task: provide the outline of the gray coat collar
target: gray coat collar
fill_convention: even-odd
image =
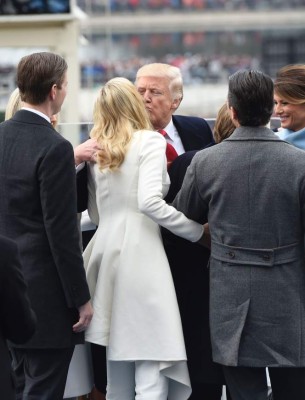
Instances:
[[[272,130],[266,127],[254,127],[242,126],[237,128],[236,128],[233,133],[229,138],[225,139],[225,141],[278,141],[282,141]]]

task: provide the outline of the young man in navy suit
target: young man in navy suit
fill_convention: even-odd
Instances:
[[[67,65],[64,59],[58,55],[47,52],[40,52],[23,57],[17,67],[17,83],[24,106],[12,118],[0,124],[0,162],[1,166],[0,187],[0,233],[13,239],[17,242],[21,257],[23,273],[28,284],[30,301],[37,317],[37,329],[32,338],[24,345],[12,345],[13,368],[17,379],[17,399],[62,400],[69,365],[75,345],[83,342],[83,332],[89,324],[93,313],[79,244],[76,205],[75,165],[72,145],[55,131],[51,124],[50,117],[59,112],[67,92]]]

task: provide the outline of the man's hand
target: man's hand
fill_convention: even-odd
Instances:
[[[211,249],[211,239],[209,227],[208,223],[207,223],[203,225],[204,227],[204,232],[202,236],[197,243],[209,249]]]
[[[77,166],[83,162],[88,161],[96,161],[96,153],[101,149],[96,140],[97,139],[88,139],[88,140],[75,147],[74,152],[75,165]]]
[[[79,321],[74,325],[73,326],[73,330],[75,333],[83,331],[88,327],[90,323],[93,316],[93,309],[90,301],[83,305],[78,308],[79,312]]]

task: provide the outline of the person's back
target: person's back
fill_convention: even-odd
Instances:
[[[24,391],[38,393],[41,399],[62,399],[67,371],[75,344],[83,341],[82,331],[88,324],[91,318],[90,296],[85,276],[79,243],[76,213],[76,192],[74,159],[72,145],[58,134],[52,127],[50,117],[59,112],[66,94],[67,78],[67,64],[61,57],[51,53],[44,52],[25,56],[17,66],[17,82],[24,107],[10,119],[0,124],[0,165],[1,169],[0,182],[0,233],[14,239],[19,247],[24,275],[29,288],[29,295],[32,306],[37,316],[37,329],[30,341],[23,345],[12,345],[13,363],[18,385],[17,390],[20,397]],[[37,376],[27,373],[27,369],[22,368],[24,362],[36,371]]]
[[[186,176],[182,189],[173,203],[189,217],[202,222],[208,218],[211,237],[210,282],[210,319],[213,360],[223,365],[225,376],[232,399],[265,399],[267,395],[265,368],[268,367],[273,394],[276,399],[303,398],[305,393],[304,376],[305,360],[304,356],[305,286],[304,251],[305,153],[280,140],[271,130],[265,127],[270,118],[273,108],[273,84],[271,78],[257,71],[240,71],[230,77],[228,101],[232,119],[237,127],[231,136],[220,144],[200,152],[195,156]],[[210,172],[209,176],[201,176],[206,167]]]
[[[290,145],[282,141],[267,128],[259,128],[242,127],[236,129],[233,136],[217,146],[202,152],[200,163],[209,162],[213,159],[213,167],[208,175],[200,182],[204,191],[213,184],[213,190],[209,199],[209,205],[211,209],[209,215],[209,222],[213,224],[213,232],[214,240],[233,246],[238,245],[259,248],[272,248],[288,245],[299,241],[299,235],[303,235],[302,226],[302,192],[297,189],[302,187],[304,155],[303,151],[295,149]],[[238,222],[238,230],[233,228],[235,224],[235,214],[231,212],[241,210]],[[290,220],[285,223],[286,229],[286,236],[282,233],[284,217]],[[245,138],[245,130],[251,134],[252,140]],[[228,226],[224,225],[219,213],[224,216]],[[233,190],[227,189],[229,181]],[[223,234],[230,228],[230,235]]]
[[[190,240],[196,241],[202,236],[203,226],[185,218],[185,216],[166,204],[162,197],[169,185],[166,168],[167,163],[165,153],[166,142],[163,136],[151,130],[151,126],[141,97],[132,83],[123,78],[113,78],[101,90],[94,111],[95,122],[90,136],[96,138],[101,148],[96,157],[97,163],[89,166],[89,200],[88,209],[90,217],[99,227],[84,253],[86,271],[95,311],[90,327],[86,330],[86,340],[97,345],[107,346],[107,398],[119,398],[132,399],[136,397],[162,399],[186,400],[189,396],[190,391],[183,335],[178,306],[170,270],[162,243],[159,224]]]
[[[64,246],[71,246],[75,239],[75,232],[71,223],[71,213],[56,207],[59,199],[65,201],[61,185],[57,178],[56,163],[57,159],[63,159],[71,150],[71,144],[64,139],[43,119],[25,110],[21,110],[11,119],[0,125],[1,187],[3,201],[0,202],[0,214],[1,224],[0,231],[18,242],[23,264],[23,272],[28,282],[31,293],[35,293],[34,308],[40,316],[37,331],[32,346],[43,346],[47,336],[50,345],[54,345],[60,342],[62,346],[68,346],[73,340],[73,332],[71,328],[71,318],[73,314],[69,309],[58,311],[58,305],[63,301],[63,293],[62,288],[58,281],[58,271],[55,265],[56,258],[60,256]],[[70,337],[62,336],[56,324],[43,328],[40,322],[47,320],[55,312],[57,317],[70,333]],[[65,178],[70,182],[72,189],[75,179],[73,158],[69,158],[70,164],[64,167]],[[52,220],[55,216],[59,219],[56,228],[56,237],[52,237]],[[46,301],[37,302],[37,295],[42,289]],[[74,200],[71,191],[67,190],[65,194]],[[71,227],[69,233],[66,228],[67,224]],[[49,195],[44,198],[44,189]],[[52,171],[48,170],[51,163]]]
[[[151,144],[155,139],[156,143],[163,142],[158,133],[149,131],[139,131],[134,133],[127,151],[124,161],[121,165],[119,170],[115,171],[105,170],[101,172],[98,164],[91,164],[90,169],[91,173],[89,178],[94,180],[94,184],[96,188],[96,196],[98,212],[104,222],[110,220],[115,220],[120,213],[122,219],[126,219],[126,212],[128,215],[141,213],[139,207],[141,207],[139,189],[141,176],[139,166],[142,154],[145,150],[145,146],[147,146],[147,142]],[[162,190],[163,195],[167,192],[170,181],[165,173],[164,178],[167,183]],[[154,140],[150,140],[153,136]]]
[[[295,328],[295,322],[301,327],[302,323],[295,314],[289,311],[300,307],[305,287],[305,273],[303,256],[303,243],[304,229],[303,210],[305,199],[304,171],[305,165],[304,153],[281,141],[266,128],[261,128],[261,134],[254,137],[269,138],[269,141],[260,142],[244,140],[246,128],[238,128],[229,140],[204,152],[198,165],[199,169],[213,158],[213,166],[209,176],[200,181],[200,193],[205,193],[204,198],[209,204],[209,223],[211,228],[212,250],[212,257],[230,262],[232,268],[223,269],[220,277],[217,269],[218,279],[224,283],[221,288],[225,304],[219,305],[223,318],[228,318],[229,309],[233,321],[247,317],[244,327],[245,331],[242,341],[234,345],[239,347],[238,363],[247,363],[247,359],[254,358],[255,366],[271,365],[276,362],[282,362],[286,359],[295,366],[299,366],[303,361],[303,352],[296,347],[292,354],[290,347],[283,346],[285,339],[282,335],[283,326],[276,324],[282,313],[288,322],[285,330],[288,337],[302,346],[302,342],[298,332]],[[218,356],[214,360],[220,362],[236,363],[237,359],[231,355],[233,345],[228,349],[217,349]],[[236,296],[247,300],[244,310],[234,309],[236,305]],[[257,328],[260,332],[261,346],[252,334]],[[294,285],[298,281],[298,285],[287,297],[287,286]],[[281,313],[269,311],[277,308],[281,304]],[[248,269],[238,267],[249,263]],[[274,358],[274,354],[281,354],[280,359]],[[284,260],[287,264],[277,268]],[[214,270],[211,268],[212,286]],[[262,320],[268,320],[268,324],[264,326]],[[292,263],[294,266],[292,275],[290,274]],[[219,294],[214,293],[213,302]],[[266,342],[268,348],[274,350],[266,351]],[[247,255],[242,254],[243,249]]]
[[[38,116],[34,115],[25,110],[21,110],[13,117],[0,125],[1,161],[1,173],[3,197],[8,193],[12,198],[11,203],[1,201],[0,206],[0,217],[3,222],[2,230],[11,236],[17,236],[23,253],[29,244],[37,245],[41,245],[48,242],[47,233],[44,228],[45,223],[44,218],[40,195],[41,187],[41,180],[39,174],[43,174],[43,163],[46,157],[50,157],[53,153],[55,167],[57,147],[65,146],[64,151],[70,151],[70,144],[65,141],[48,123]],[[30,237],[24,235],[27,228],[28,221],[33,221],[32,228],[28,235],[32,235],[31,244],[29,241]],[[25,136],[25,124],[29,127],[28,131]]]

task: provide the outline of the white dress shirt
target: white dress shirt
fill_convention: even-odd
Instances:
[[[185,151],[180,137],[173,123],[172,118],[168,125],[164,128],[164,130],[166,133],[165,140],[169,143],[174,147],[178,155],[183,154]]]

